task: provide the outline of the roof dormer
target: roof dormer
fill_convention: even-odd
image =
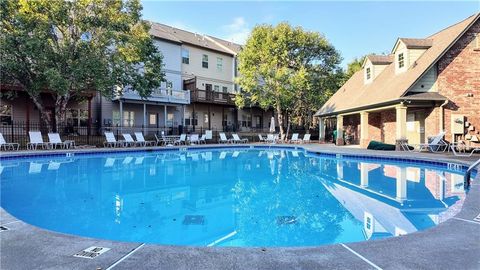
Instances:
[[[396,43],[392,51],[395,61],[395,69],[396,73],[400,73],[405,71],[414,64],[417,59],[428,49],[432,46],[432,39],[423,39],[403,38],[399,38]]]
[[[364,80],[365,84],[370,83],[390,64],[394,61],[392,55],[369,55],[367,56],[366,56],[362,66],[364,70]]]

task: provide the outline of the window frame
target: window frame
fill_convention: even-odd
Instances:
[[[371,67],[367,67],[366,70],[366,77],[367,81],[371,79],[372,75],[371,77],[372,74],[371,73]]]
[[[189,55],[189,50],[185,48],[182,48],[181,54],[182,60],[182,64],[189,64],[190,54]]]
[[[403,69],[405,66],[405,57],[404,52],[402,52],[398,54],[398,67],[399,69]]]
[[[222,72],[223,70],[223,58],[221,57],[217,57],[217,70],[218,72]]]
[[[208,55],[206,54],[202,54],[202,68],[204,68],[208,69],[209,67],[208,60],[209,62]],[[206,58],[206,62],[205,60]]]

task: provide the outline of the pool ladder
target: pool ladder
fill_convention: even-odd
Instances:
[[[467,189],[471,186],[470,185],[471,172],[475,167],[480,165],[480,159],[479,159],[471,165],[467,170],[464,177],[464,185],[465,189]],[[478,171],[477,172],[478,174]]]

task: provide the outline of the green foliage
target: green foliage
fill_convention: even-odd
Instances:
[[[240,76],[236,79],[242,90],[236,98],[236,104],[240,107],[252,104],[257,104],[265,109],[273,107],[277,114],[281,132],[283,134],[283,121],[286,115],[297,123],[309,126],[312,114],[338,87],[338,75],[341,71],[338,66],[341,60],[340,55],[330,43],[319,33],[306,31],[300,27],[293,27],[284,22],[276,26],[266,25],[259,25],[254,28],[242,51],[238,54]]]
[[[0,0],[0,7],[2,11],[0,30],[1,81],[21,86],[29,94],[39,110],[43,111],[44,107],[39,94],[48,90],[55,102],[57,119],[61,121],[66,104],[73,96],[80,96],[96,91],[107,97],[113,96],[117,90],[128,86],[133,88],[143,97],[149,96],[152,90],[159,87],[164,75],[162,71],[162,57],[154,45],[149,30],[150,26],[141,20],[141,6],[139,0],[78,0],[74,1],[54,0],[22,0],[16,1]],[[51,119],[44,119],[47,124]]]
[[[347,66],[347,70],[345,74],[345,81],[347,81],[353,74],[362,69],[362,65],[364,61],[366,56],[361,56],[363,57],[356,58],[351,61]]]

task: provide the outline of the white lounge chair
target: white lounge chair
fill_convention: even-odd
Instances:
[[[1,150],[3,146],[4,151],[5,150],[18,150],[19,148],[19,144],[17,143],[7,143],[4,138],[2,133],[0,133],[0,150]]]
[[[265,143],[266,142],[266,138],[263,137],[262,134],[258,134],[259,142],[261,142]]]
[[[197,134],[191,134],[190,137],[190,144],[194,145],[195,144],[199,144],[200,142],[199,135]]]
[[[164,146],[166,146],[168,142],[162,132],[162,135],[160,137],[156,134],[155,133],[156,145],[158,146],[166,145]]]
[[[156,144],[156,142],[154,141],[146,141],[144,137],[142,132],[134,132],[135,137],[137,142],[140,146],[155,146]]]
[[[292,143],[300,143],[301,141],[299,138],[299,134],[297,133],[293,133],[291,138],[289,142]]]
[[[445,132],[443,131],[434,137],[430,143],[414,144],[403,143],[399,146],[405,151],[414,152],[420,152],[426,150],[430,151],[431,152],[445,152],[448,148],[449,144],[444,140],[443,139]]]
[[[309,133],[305,134],[302,140],[300,141],[303,143],[310,143],[311,141],[311,134],[307,134]]]
[[[131,147],[139,145],[139,143],[133,139],[133,138],[130,134],[126,133],[123,133],[122,135],[124,139],[125,145],[126,146],[133,146]]]
[[[248,139],[244,138],[241,138],[237,135],[239,134],[233,133],[235,134],[232,134],[233,139],[232,140],[233,143],[248,143]]]
[[[49,143],[44,142],[42,137],[41,132],[37,131],[30,131],[29,133],[29,137],[30,141],[27,145],[27,149],[32,150],[37,150],[38,146],[40,146],[44,149],[48,149],[50,145]]]
[[[43,165],[42,163],[32,162],[30,162],[29,167],[29,172],[27,173],[32,174],[36,174],[41,173]]]
[[[455,156],[462,157],[469,157],[473,155],[474,153],[479,152],[480,154],[480,147],[474,147],[468,146],[463,142],[455,142],[457,143],[452,143],[450,144],[450,148]],[[469,153],[467,152],[470,151]]]
[[[239,156],[240,152],[238,151],[234,151],[232,155],[233,158],[237,158]]]
[[[228,140],[225,133],[219,133],[220,139],[219,138],[219,143],[230,143],[231,141],[229,138]]]
[[[212,130],[206,130],[205,133],[205,140],[212,140],[213,138],[213,134]]]
[[[265,141],[268,143],[272,143],[272,144],[276,142],[276,136],[273,134],[267,134],[267,137]]]
[[[57,146],[59,146],[63,149],[75,148],[75,142],[71,140],[68,140],[62,141],[60,137],[59,133],[48,133],[49,142],[52,147],[52,148],[56,149]]]
[[[125,145],[126,144],[122,141],[117,141],[113,133],[114,132],[105,132],[105,136],[106,140],[104,143],[104,147],[120,147],[118,146],[124,147]]]
[[[204,134],[200,137],[199,142],[200,145],[201,143],[206,144],[207,143],[206,139],[207,141],[207,136],[208,135]]]
[[[177,145],[186,144],[186,134],[181,134],[179,139],[175,141],[174,140],[174,145]]]

